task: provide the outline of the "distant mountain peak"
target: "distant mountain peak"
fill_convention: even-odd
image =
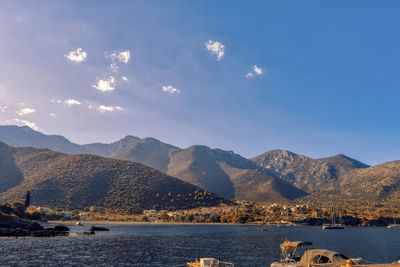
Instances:
[[[135,140],[139,140],[141,138],[134,136],[130,135],[126,135],[125,137],[120,140],[124,140],[131,141]]]

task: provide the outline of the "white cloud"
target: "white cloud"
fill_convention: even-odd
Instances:
[[[247,78],[253,78],[254,76],[258,76],[263,74],[264,72],[264,70],[260,67],[256,66],[258,65],[253,65],[255,66],[252,66],[252,72],[248,72],[245,76]]]
[[[118,54],[118,58],[121,62],[126,64],[129,63],[131,56],[129,51],[122,51]]]
[[[6,106],[0,106],[0,112],[4,113],[7,112],[8,107]]]
[[[107,112],[120,111],[124,110],[121,107],[117,106],[107,106],[101,105],[96,109],[102,113]]]
[[[131,55],[129,50],[125,50],[127,51],[114,51],[111,55],[110,53],[110,57],[112,60],[116,60],[126,64],[129,63],[130,59],[131,59]]]
[[[81,48],[77,48],[77,50],[75,51],[71,51],[66,55],[65,56],[68,60],[80,63],[81,62],[85,61],[87,57],[87,52],[85,51]]]
[[[36,110],[32,108],[24,108],[18,111],[16,111],[16,115],[17,114],[20,116],[22,116],[34,113],[35,111],[36,113]]]
[[[88,106],[89,109],[92,109],[93,107],[90,103]]]
[[[128,64],[129,63],[131,58],[131,54],[129,50],[125,50],[127,51],[115,51],[108,55],[106,53],[106,58],[112,59],[111,60],[111,64],[110,62],[109,68],[111,71],[116,72],[119,70],[119,64],[122,63]]]
[[[208,51],[209,51],[217,56],[217,60],[220,61],[224,57],[225,51],[225,46],[221,43],[217,41],[215,41],[209,40],[205,45]]]
[[[162,89],[164,92],[168,92],[170,94],[180,93],[180,90],[176,88],[171,85],[166,85],[168,86],[163,86]]]
[[[81,102],[78,101],[74,99],[67,99],[63,101],[65,102],[64,103],[70,107],[74,105],[81,105]],[[57,103],[59,103],[58,100]]]
[[[255,74],[259,75],[263,74],[263,69],[259,67],[256,65],[254,65],[253,68]]]
[[[50,113],[50,116],[54,118],[55,117],[56,117],[54,113]]]
[[[129,79],[125,76],[120,77],[122,78],[122,80],[129,82]]]
[[[115,88],[116,82],[114,77],[112,76],[111,75],[108,79],[104,80],[98,80],[96,84],[92,85],[94,88],[102,92],[106,92],[115,90]]]
[[[29,127],[34,130],[39,131],[40,129],[34,122],[30,122],[25,120],[15,119],[13,120],[19,124],[25,125]]]

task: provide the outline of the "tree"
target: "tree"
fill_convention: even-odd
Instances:
[[[30,203],[30,191],[28,191],[26,197],[25,202],[25,206],[26,208],[29,207]]]

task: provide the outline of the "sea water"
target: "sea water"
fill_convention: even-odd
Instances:
[[[67,237],[43,238],[0,238],[0,266],[186,266],[186,262],[202,257],[212,257],[233,263],[237,266],[269,266],[271,262],[279,260],[280,254],[279,244],[285,240],[300,240],[313,242],[313,248],[322,248],[337,251],[353,258],[361,257],[369,262],[392,262],[398,259],[400,255],[400,229],[374,228],[362,228],[354,227],[341,230],[323,230],[319,227],[312,227],[302,226],[291,228],[279,228],[271,226],[243,225],[209,225],[140,224],[136,225],[119,225],[107,226],[110,232],[99,232],[92,236],[77,236],[73,233],[82,232],[88,230],[90,226],[71,226],[72,235]]]

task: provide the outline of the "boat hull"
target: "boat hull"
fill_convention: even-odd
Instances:
[[[346,227],[342,225],[323,225],[323,227],[321,227],[325,230],[342,230]]]
[[[275,262],[271,263],[270,267],[296,267],[297,265],[297,263],[295,262],[289,262],[291,263],[285,262]]]

